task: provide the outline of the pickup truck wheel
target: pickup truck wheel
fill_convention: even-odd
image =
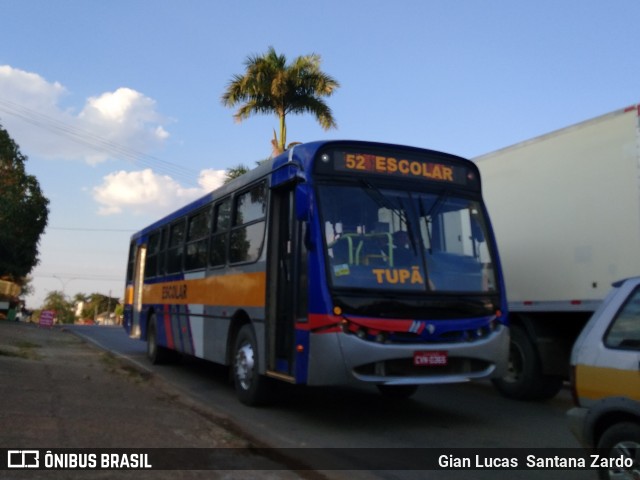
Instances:
[[[524,329],[514,325],[511,329],[511,338],[508,374],[501,378],[493,380],[494,385],[503,396],[518,400],[546,400],[554,397],[562,387],[563,383],[562,377],[543,374],[537,351]]]
[[[269,379],[259,374],[258,363],[258,355],[257,344],[254,332],[252,326],[247,324],[241,327],[236,339],[234,353],[232,373],[237,397],[243,403],[250,406],[265,405],[269,400]]]
[[[598,472],[600,479],[607,480],[634,478],[640,478],[640,424],[629,422],[621,422],[610,427],[605,431],[598,442],[597,448],[601,451],[604,458],[616,458],[633,459],[633,465],[629,468],[601,468]]]

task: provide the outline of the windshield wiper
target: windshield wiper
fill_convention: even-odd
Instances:
[[[392,212],[400,217],[400,219],[406,223],[406,213],[399,208],[393,205],[391,201],[387,198],[385,194],[380,191],[377,187],[368,181],[360,178],[360,181],[366,188],[365,192],[381,207],[385,208],[392,211]]]
[[[436,200],[427,213],[425,217],[430,217],[435,214],[439,212],[439,211],[442,206],[451,195],[450,190],[443,190],[438,196]]]

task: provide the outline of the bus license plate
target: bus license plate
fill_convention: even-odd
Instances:
[[[418,351],[414,353],[414,366],[440,366],[447,365],[448,359],[448,355],[446,351]]]

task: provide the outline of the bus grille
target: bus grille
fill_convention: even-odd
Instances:
[[[412,358],[399,359],[395,359],[371,363],[359,366],[354,368],[355,373],[359,375],[370,376],[395,377],[419,377],[440,376],[456,374],[467,374],[480,373],[486,371],[491,365],[491,363],[483,360],[466,358],[450,357],[446,365],[438,366],[415,366]]]

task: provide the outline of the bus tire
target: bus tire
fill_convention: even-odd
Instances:
[[[151,315],[148,326],[147,335],[147,357],[153,365],[168,363],[173,357],[173,352],[165,347],[158,345],[156,318],[155,313]]]
[[[390,399],[401,400],[407,399],[414,395],[418,389],[418,385],[392,385],[378,384],[377,387],[380,393],[385,397]]]
[[[257,343],[254,331],[250,324],[246,324],[241,327],[236,338],[234,350],[233,365],[233,378],[236,394],[241,403],[251,406],[257,406],[266,404],[269,399],[269,378],[259,374],[258,363],[258,356]]]
[[[564,379],[560,376],[544,375],[542,369],[537,350],[524,329],[518,326],[512,326],[509,359],[509,369],[507,375],[498,379],[493,379],[493,383],[497,390],[505,397],[517,400],[547,400],[554,397],[562,387]]]

